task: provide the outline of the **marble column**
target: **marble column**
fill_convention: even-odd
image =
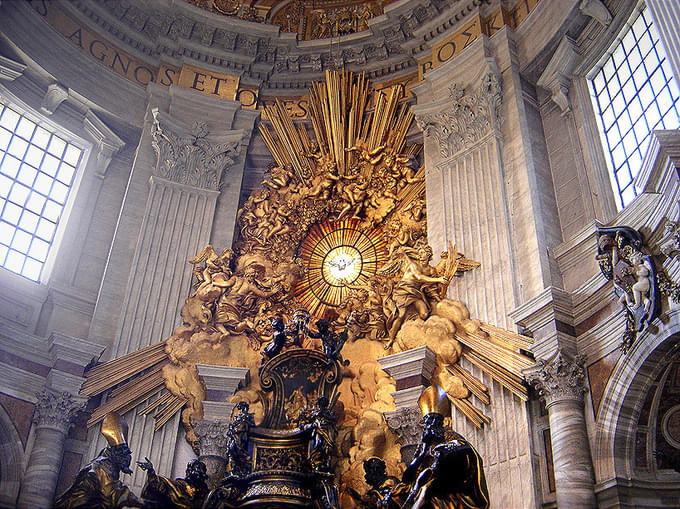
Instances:
[[[38,394],[34,417],[34,443],[30,454],[17,505],[18,509],[31,509],[43,507],[51,507],[53,500],[61,466],[64,444],[74,417],[84,407],[84,401],[75,398],[67,392],[56,393],[48,389]]]
[[[557,505],[560,509],[579,509],[596,507],[594,488],[594,473],[589,446],[584,410],[584,394],[586,390],[584,360],[583,356],[572,356],[559,348],[552,357],[546,360],[540,360],[535,367],[524,372],[527,380],[536,386],[540,397],[544,399],[548,410],[555,477]]]

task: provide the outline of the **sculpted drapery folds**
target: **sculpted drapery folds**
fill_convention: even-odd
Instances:
[[[120,473],[130,473],[131,453],[127,443],[127,424],[123,422],[118,414],[112,413],[107,415],[103,422],[101,430],[109,445],[99,453],[95,459],[79,471],[72,486],[55,500],[54,509],[62,509],[93,508],[116,509],[127,507],[143,507],[143,502],[120,481]]]

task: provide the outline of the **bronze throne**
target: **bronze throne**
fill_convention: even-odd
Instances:
[[[261,388],[268,396],[265,402],[265,417],[261,426],[248,429],[241,459],[236,452],[228,458],[229,472],[218,488],[211,493],[204,507],[208,509],[251,508],[283,509],[306,507],[331,508],[338,507],[337,494],[331,469],[331,459],[335,429],[331,406],[341,379],[340,365],[337,360],[329,359],[319,350],[293,348],[270,359],[262,367],[260,373]],[[240,417],[235,414],[232,424]]]

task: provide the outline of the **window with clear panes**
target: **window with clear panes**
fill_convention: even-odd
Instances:
[[[0,102],[0,266],[34,281],[40,281],[47,260],[54,243],[58,226],[63,217],[64,211],[83,151],[54,130],[30,118],[19,109],[10,104]]]
[[[637,194],[634,182],[641,168],[642,160],[648,147],[652,130],[674,129],[679,126],[680,93],[647,7],[642,7],[630,20],[611,52],[589,81],[592,99],[611,180],[619,210],[629,204]]]

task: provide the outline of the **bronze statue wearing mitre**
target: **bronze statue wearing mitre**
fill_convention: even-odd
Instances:
[[[109,445],[90,463],[80,470],[72,486],[55,501],[54,509],[86,508],[91,509],[116,509],[124,507],[143,507],[143,503],[119,480],[120,472],[130,474],[131,452],[127,443],[128,426],[117,413],[113,412],[106,415],[102,423],[101,431]]]
[[[433,385],[424,390],[418,402],[423,414],[423,435],[413,460],[402,475],[402,482],[393,490],[393,498],[400,499],[405,495],[406,499],[400,506],[416,509],[432,509],[436,508],[459,509],[487,509],[490,503],[483,470],[482,459],[472,446],[459,435],[455,434],[446,440],[448,434],[444,424],[444,417],[451,414],[448,397],[440,386]]]
[[[145,504],[145,509],[200,509],[209,491],[206,481],[208,477],[206,465],[201,460],[192,460],[187,464],[185,478],[180,478],[173,480],[156,474],[153,465],[146,457],[144,462],[137,462],[140,468],[147,472],[147,480],[143,489],[142,494]]]

